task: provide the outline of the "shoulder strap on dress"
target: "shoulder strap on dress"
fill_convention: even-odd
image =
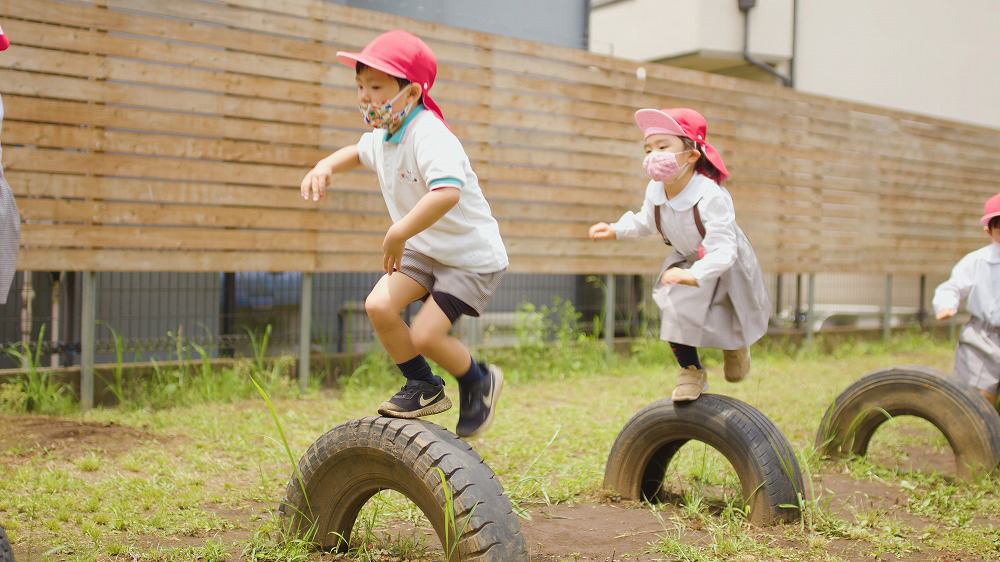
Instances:
[[[704,239],[706,232],[698,207],[700,200],[692,207],[695,224],[701,238]],[[661,220],[660,216],[662,205],[658,205],[654,207],[654,221],[656,229],[660,233],[664,240],[665,244],[670,245],[670,243],[663,231],[661,224]]]
[[[700,203],[700,199],[693,207],[693,212],[695,224],[702,239],[704,239],[706,232],[704,225],[701,219],[700,213],[698,207],[698,203]]]
[[[661,217],[660,219],[662,205],[655,205],[654,208],[654,220],[656,229],[660,233],[663,238],[665,244],[670,245],[670,243],[663,231],[661,224]]]

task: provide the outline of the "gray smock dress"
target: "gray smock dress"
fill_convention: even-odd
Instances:
[[[690,346],[732,350],[748,347],[766,333],[770,311],[770,302],[759,263],[747,237],[735,221],[734,205],[728,192],[708,177],[695,173],[682,191],[672,199],[667,200],[662,182],[650,181],[642,209],[637,213],[628,211],[612,226],[618,239],[658,234],[673,248],[662,265],[652,296],[661,310],[661,339]],[[698,280],[698,286],[662,284],[659,279],[671,266],[685,269]],[[699,256],[699,247],[704,247],[704,257]]]
[[[989,245],[969,253],[955,265],[949,278],[936,288],[932,303],[935,311],[945,308],[958,310],[961,299],[967,299],[966,306],[971,316],[970,320],[961,328],[957,345],[953,373],[959,379],[979,390],[991,394],[1000,394],[1000,244],[994,242]]]
[[[2,145],[0,145],[0,304],[6,304],[8,295],[15,271],[20,238],[20,216],[13,195],[4,175],[2,164]],[[2,97],[0,97],[0,138],[2,138],[3,104]]]

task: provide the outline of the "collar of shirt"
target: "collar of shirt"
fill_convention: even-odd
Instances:
[[[667,199],[662,182],[655,181],[651,182],[651,186],[655,186],[650,198],[653,205],[667,205],[672,209],[676,211],[685,211],[691,209],[702,197],[706,186],[706,182],[711,182],[710,179],[696,172],[692,176],[688,183],[680,193],[672,199]]]
[[[419,114],[424,108],[423,104],[418,103],[406,117],[398,130],[390,136],[388,136],[388,131],[386,131],[387,137],[385,142],[393,142],[397,143],[401,142],[403,138],[408,126],[415,116]]]
[[[990,246],[990,250],[986,256],[985,261],[992,264],[996,264],[1000,263],[1000,243],[992,242]]]

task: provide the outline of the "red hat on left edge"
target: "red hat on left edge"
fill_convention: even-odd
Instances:
[[[4,33],[1,26],[0,29],[0,51],[6,50],[10,44],[9,40]]]
[[[439,107],[429,96],[429,91],[433,86],[436,75],[437,65],[436,58],[431,49],[419,38],[412,34],[402,30],[393,30],[381,34],[366,45],[360,53],[339,51],[336,56],[344,64],[353,68],[360,62],[370,67],[395,77],[404,78],[422,87],[424,106],[444,121],[443,113]]]

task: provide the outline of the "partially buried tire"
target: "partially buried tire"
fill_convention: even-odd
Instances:
[[[446,492],[438,469],[442,470],[453,497],[454,526],[448,525],[448,542],[453,543],[456,529],[462,531],[451,560],[493,562],[528,561],[529,555],[511,504],[491,469],[471,447],[448,430],[427,421],[370,417],[348,422],[329,431],[311,445],[297,465],[306,492],[294,474],[287,486],[285,498],[280,508],[292,530],[301,536],[310,533],[321,546],[347,551],[352,529],[362,507],[373,495],[382,490],[395,490],[410,499],[429,520],[446,550],[452,546],[445,541],[446,517]]]
[[[13,562],[13,555],[11,546],[8,538],[2,526],[0,526],[0,562]]]
[[[869,373],[845,389],[828,409],[821,422],[816,439],[816,449],[830,456],[865,455],[875,431],[891,417],[910,415],[925,419],[942,432],[954,452],[959,476],[967,476],[973,472],[996,470],[1000,459],[1000,416],[994,408],[973,389],[942,371],[920,366],[896,366]]]
[[[679,449],[690,440],[704,442],[719,451],[732,465],[739,479],[752,524],[765,525],[781,521],[790,521],[800,517],[798,493],[804,492],[800,469],[793,450],[785,437],[769,419],[753,407],[734,398],[711,394],[704,394],[695,401],[675,403],[668,399],[657,401],[637,413],[623,428],[612,447],[606,467],[604,488],[627,499],[650,500],[662,498],[667,467]]]

